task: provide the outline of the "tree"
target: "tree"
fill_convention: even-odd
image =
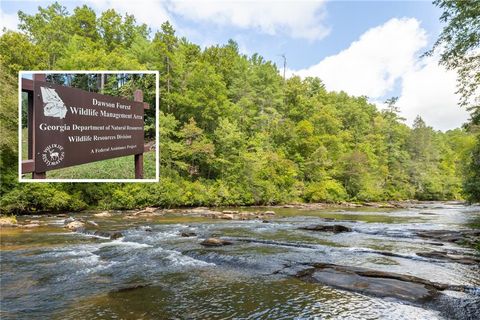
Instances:
[[[448,68],[456,70],[458,75],[458,92],[461,98],[460,102],[460,106],[466,107],[471,113],[471,120],[469,126],[472,132],[477,132],[477,144],[471,152],[470,164],[465,176],[464,183],[464,188],[468,199],[473,202],[480,201],[480,166],[479,168],[480,133],[477,128],[480,124],[480,1],[446,0],[435,0],[434,4],[443,10],[440,20],[446,24],[438,39],[435,43],[433,49],[427,53],[431,54],[436,50],[441,51],[441,58],[440,62]]]
[[[464,189],[466,193],[467,199],[471,202],[476,202],[480,201],[480,144],[478,141],[476,145],[471,152],[470,162],[468,168],[464,184]]]
[[[4,64],[2,69],[8,72],[12,75],[17,75],[19,70],[30,70],[46,68],[48,63],[48,55],[38,46],[29,41],[28,37],[24,34],[12,31],[8,31],[0,37],[0,56]]]
[[[476,117],[480,117],[479,111],[480,103],[480,13],[480,1],[452,0],[435,0],[433,3],[444,11],[439,19],[446,24],[442,32],[434,45],[433,49],[427,53],[431,54],[436,50],[440,51],[441,57],[440,63],[444,65],[449,69],[457,70],[458,74],[458,88],[461,96],[460,105],[466,107],[471,110]]]
[[[96,41],[99,37],[99,33],[97,27],[97,18],[94,10],[85,5],[81,6],[83,7],[78,7],[74,9],[74,14],[71,16],[73,33],[81,36]]]
[[[48,56],[48,69],[54,69],[54,66],[57,61],[63,54],[65,45],[68,41],[72,34],[72,25],[65,7],[56,2],[46,8],[39,7],[39,13],[33,15],[29,15],[21,11],[18,13],[20,21],[19,27],[29,36],[32,42],[40,47]]]

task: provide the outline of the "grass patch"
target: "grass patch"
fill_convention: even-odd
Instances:
[[[135,179],[134,162],[134,155],[121,157],[105,160],[74,166],[50,171],[47,171],[47,178],[50,179]],[[155,160],[156,153],[153,151],[151,152],[144,153],[144,179],[155,179],[156,159]],[[28,159],[28,133],[25,127],[22,131],[22,159]],[[30,173],[24,176],[25,180],[32,178]]]
[[[28,132],[27,128],[23,128],[22,131],[22,160],[27,160],[28,158]]]

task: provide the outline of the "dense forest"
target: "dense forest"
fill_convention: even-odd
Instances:
[[[237,44],[231,40],[224,44],[203,48],[177,36],[171,24],[163,23],[159,31],[152,34],[146,25],[137,24],[133,15],[122,16],[113,10],[107,10],[99,16],[88,6],[77,7],[71,14],[57,2],[31,15],[19,12],[21,32],[6,31],[0,38],[2,122],[1,146],[1,210],[6,213],[42,211],[75,210],[90,207],[113,208],[130,208],[150,205],[167,207],[178,206],[274,204],[297,202],[376,201],[411,199],[427,200],[472,199],[464,190],[476,175],[472,155],[477,150],[475,133],[467,127],[444,132],[436,131],[418,116],[410,128],[402,119],[394,97],[386,101],[384,109],[380,110],[364,96],[355,97],[343,92],[328,92],[320,79],[292,77],[285,80],[276,65],[257,54],[249,56],[240,53]],[[19,70],[160,70],[160,183],[103,184],[62,183],[48,184],[17,183],[17,79]],[[147,96],[145,100],[154,106],[154,96]]]

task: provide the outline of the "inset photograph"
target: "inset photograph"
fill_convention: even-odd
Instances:
[[[157,138],[158,72],[154,71],[20,71],[19,79],[19,181],[38,182],[42,181],[53,182],[157,182],[159,178]]]

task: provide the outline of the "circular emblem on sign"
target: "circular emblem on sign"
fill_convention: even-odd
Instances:
[[[42,158],[44,162],[47,166],[54,166],[60,163],[64,158],[64,147],[58,144],[51,144],[44,149],[42,154]]]

